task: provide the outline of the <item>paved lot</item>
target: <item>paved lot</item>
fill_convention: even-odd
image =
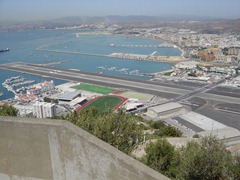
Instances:
[[[215,94],[227,96],[240,98],[240,88],[232,87],[218,86],[219,87],[214,87],[216,88],[212,89],[206,93]]]
[[[225,112],[233,113],[235,114],[239,114],[240,116],[240,104],[236,104],[224,103],[218,103],[220,104],[216,104],[214,107],[215,110],[219,110]]]
[[[187,100],[188,104],[189,103],[192,110],[195,111],[200,108],[207,104],[207,100],[206,100],[202,98],[197,97],[193,97]]]
[[[187,121],[180,117],[176,117],[172,119],[176,119],[174,120],[178,121],[178,123],[183,125],[187,127],[195,132],[199,132],[204,131],[203,129]]]
[[[226,128],[227,126],[222,123],[219,122],[214,119],[208,117],[195,112],[189,112],[185,114],[180,116],[183,119],[187,121],[192,124],[193,124],[202,129],[208,131],[220,129]]]
[[[211,118],[221,123],[226,125],[237,129],[240,130],[240,115],[238,114],[231,113],[225,112],[220,111],[214,108],[216,104],[223,103],[219,101],[208,101],[208,104],[201,108],[195,111],[201,114]],[[224,103],[225,106],[235,106],[237,107],[239,105],[231,105]]]

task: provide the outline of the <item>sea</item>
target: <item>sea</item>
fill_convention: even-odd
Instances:
[[[101,73],[110,75],[127,77],[132,78],[149,79],[149,77],[126,74],[115,70],[126,69],[130,72],[136,70],[141,73],[151,73],[158,72],[170,69],[173,65],[171,63],[159,62],[151,62],[125,59],[102,57],[63,53],[39,51],[35,50],[39,47],[46,50],[52,50],[93,54],[108,55],[114,53],[125,53],[147,55],[154,53],[155,55],[170,56],[178,56],[181,52],[175,48],[158,48],[157,46],[164,43],[160,41],[142,37],[118,35],[112,35],[96,34],[91,30],[56,30],[37,29],[33,30],[26,30],[6,32],[0,32],[0,49],[10,48],[9,52],[0,53],[0,64],[16,62],[23,62],[40,64],[44,64],[62,61],[67,61],[64,63],[52,65],[56,67],[70,69],[77,69],[81,71]],[[48,80],[53,80],[56,86],[57,85],[67,82],[66,81],[38,76],[9,71],[0,69],[0,92],[5,93],[0,98],[2,100],[14,97],[13,93],[6,91],[8,90],[1,85],[5,80],[13,76],[20,76],[28,80],[36,80],[36,83]],[[114,66],[115,71],[110,69]],[[82,32],[77,36],[75,34],[80,32]],[[105,69],[101,69],[98,67],[105,67]]]

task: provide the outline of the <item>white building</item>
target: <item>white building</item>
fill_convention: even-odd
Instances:
[[[50,118],[55,116],[56,114],[56,108],[55,104],[47,103],[43,105],[43,118],[45,118],[50,117]]]
[[[170,115],[174,113],[176,113],[182,110],[183,108],[183,106],[182,105],[178,103],[171,102],[166,104],[165,104],[152,107],[147,109],[147,113],[146,114],[150,117],[154,118],[160,116],[165,116]]]
[[[46,103],[42,102],[36,102],[33,106],[33,115],[37,117],[38,118],[43,118],[43,110],[42,106]]]
[[[44,82],[34,85],[34,88],[27,90],[27,94],[31,94],[35,95],[43,92],[49,91],[54,89],[54,82],[52,81],[44,81]]]
[[[42,102],[36,102],[33,107],[33,116],[34,114],[37,118],[41,118],[54,117],[56,114],[56,109],[55,104],[48,103]]]

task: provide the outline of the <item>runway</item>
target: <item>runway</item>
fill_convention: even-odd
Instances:
[[[99,85],[115,88],[132,90],[140,92],[147,93],[159,96],[165,98],[170,99],[175,98],[181,95],[188,94],[192,92],[197,90],[199,88],[171,84],[158,82],[154,81],[148,81],[144,80],[132,79],[121,77],[112,76],[100,74],[85,72],[73,70],[63,69],[52,67],[34,64],[25,63],[19,62],[15,63],[1,64],[0,68],[8,70],[37,75],[44,76],[48,76],[53,78],[71,81],[81,82]],[[212,99],[216,100],[216,98],[221,101],[226,102],[239,103],[240,98],[234,97],[215,95],[213,94],[204,93],[196,95],[203,98]]]

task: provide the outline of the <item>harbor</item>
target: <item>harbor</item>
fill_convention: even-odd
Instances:
[[[20,76],[15,76],[13,77],[12,77],[8,79],[7,79],[2,83],[3,87],[7,89],[8,91],[13,93],[14,95],[21,94],[26,92],[26,90],[31,89],[33,86],[33,82],[34,84],[35,80],[27,80],[24,78]]]
[[[95,73],[102,74],[107,74],[116,76],[120,76],[139,79],[149,79],[145,76],[140,75],[142,73],[152,73],[161,71],[172,67],[172,63],[156,63],[153,61],[145,60],[135,63],[135,57],[119,58],[111,57],[110,55],[115,52],[123,52],[122,49],[127,53],[135,54],[140,56],[142,52],[148,56],[150,56],[153,52],[158,51],[155,55],[172,56],[176,56],[180,54],[176,48],[165,48],[143,47],[146,45],[160,45],[161,43],[150,39],[138,37],[127,37],[119,35],[107,35],[100,34],[96,36],[95,34],[90,35],[86,32],[79,34],[80,38],[76,38],[75,31],[47,30],[43,31],[39,30],[23,31],[9,32],[10,36],[5,36],[2,33],[3,39],[0,50],[7,47],[6,42],[13,43],[9,48],[11,53],[2,53],[3,58],[1,64],[8,63],[11,58],[12,62],[24,61],[22,62],[33,62],[38,65],[55,67],[59,68],[72,69]],[[1,84],[7,79],[13,76],[18,76],[19,74],[8,71],[1,71]],[[45,74],[38,77],[28,77],[27,73],[24,70],[21,75],[23,77],[37,80],[39,83],[44,78],[49,78],[49,75]],[[5,93],[1,98],[4,99],[10,98],[14,95],[3,87],[0,91]],[[114,47],[108,46],[112,43],[119,45],[144,45],[141,47]],[[103,70],[95,68],[97,67],[107,65],[109,66],[106,68],[117,67],[117,69]],[[16,38],[12,37],[22,37],[30,41],[23,43],[19,41],[16,42]],[[64,38],[65,36],[69,39],[66,41],[61,41],[57,38]],[[23,46],[27,43],[27,49],[19,49],[19,46]],[[139,70],[139,74],[138,76],[133,74],[138,74],[130,71]],[[29,38],[29,33],[34,40],[34,44]],[[22,87],[21,86],[17,87],[14,87],[14,91]],[[110,40],[108,42],[102,41],[106,38]],[[88,42],[91,42],[88,47],[87,44]]]

